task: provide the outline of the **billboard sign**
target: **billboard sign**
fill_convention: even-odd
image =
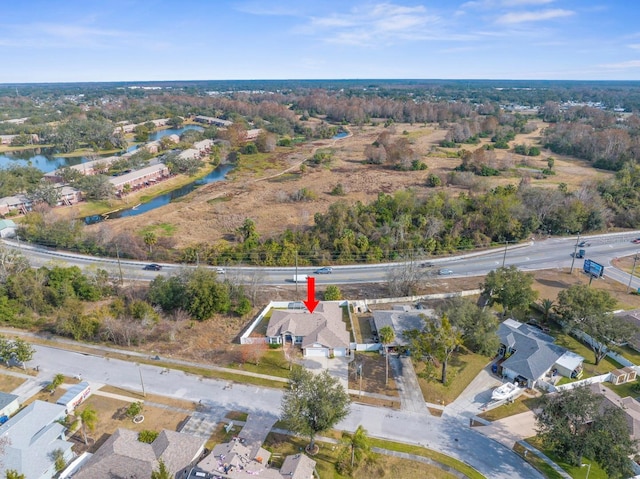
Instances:
[[[596,277],[602,277],[604,270],[604,266],[592,260],[586,259],[584,262],[583,268],[584,272]]]

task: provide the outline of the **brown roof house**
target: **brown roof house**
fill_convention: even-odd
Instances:
[[[321,301],[312,314],[306,309],[274,309],[268,324],[266,334],[269,344],[291,344],[300,345],[305,357],[316,356],[333,357],[349,355],[350,341],[350,336],[342,319],[342,309],[337,302],[327,302]]]
[[[173,477],[181,470],[190,469],[192,465],[200,456],[204,450],[205,439],[188,434],[167,430],[163,430],[151,444],[138,441],[138,432],[125,429],[118,429],[98,450],[94,455],[83,464],[78,472],[73,475],[74,479],[111,479],[116,478],[139,479],[147,479],[151,477],[152,471],[157,469],[160,458]]]
[[[280,470],[270,467],[269,462],[271,454],[262,447],[260,443],[246,444],[243,439],[236,438],[230,442],[216,445],[210,455],[198,463],[198,466],[189,472],[188,479],[210,479],[221,476],[216,474],[223,474],[227,477],[235,479],[243,479],[249,477],[256,477],[264,479],[312,479],[316,462],[304,454],[299,454],[287,456]]]

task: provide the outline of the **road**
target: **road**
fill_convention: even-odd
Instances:
[[[572,260],[577,241],[576,237],[555,238],[502,248],[428,260],[434,266],[420,267],[426,260],[416,260],[413,264],[425,278],[438,276],[438,269],[448,268],[454,273],[449,277],[482,276],[497,267],[515,265],[522,270],[538,270],[570,267],[574,262],[574,267],[582,269],[583,259]],[[96,257],[52,250],[15,241],[4,240],[5,245],[21,250],[34,267],[38,267],[53,262],[77,266],[84,268],[93,265],[105,269],[117,277],[121,271],[124,279],[131,281],[149,281],[159,274],[169,274],[187,266],[174,264],[164,264],[161,272],[143,270],[145,262]],[[633,239],[640,237],[640,231],[583,237],[591,246],[585,247],[586,257],[605,266],[605,276],[627,285],[631,276],[610,266],[614,258],[632,255],[640,252],[640,244],[631,243]],[[317,284],[338,284],[384,282],[389,278],[390,271],[408,267],[406,263],[399,263],[334,266],[332,274],[315,275]],[[255,282],[268,285],[292,285],[293,275],[313,274],[315,267],[284,268],[248,267],[226,267],[226,275],[244,283]],[[640,279],[634,277],[630,286],[635,289],[640,288]]]
[[[43,381],[50,380],[56,372],[70,376],[79,376],[96,386],[107,383],[111,385],[141,392],[141,375],[146,392],[203,403],[213,409],[212,414],[222,418],[227,410],[237,410],[260,413],[264,412],[279,415],[282,395],[282,390],[239,384],[231,384],[226,381],[205,378],[155,366],[130,362],[34,344],[36,352],[33,360],[27,363],[28,367],[40,366],[38,380]],[[360,425],[364,426],[371,436],[413,444],[419,444],[459,459],[475,468],[489,479],[538,479],[543,477],[507,448],[466,426],[456,418],[438,418],[427,414],[352,404],[350,415],[338,425],[338,429],[353,431]]]

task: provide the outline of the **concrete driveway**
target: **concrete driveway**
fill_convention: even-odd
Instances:
[[[320,373],[324,370],[328,370],[331,376],[338,378],[345,389],[348,390],[348,368],[349,362],[353,360],[353,357],[336,357],[332,358],[324,357],[309,357],[303,359],[303,366],[308,369],[316,373]]]
[[[390,355],[389,359],[390,369],[393,371],[394,379],[399,392],[402,410],[425,413],[429,415],[429,411],[427,407],[421,390],[418,381],[411,359],[407,357],[399,357],[396,355]]]
[[[477,431],[511,449],[516,442],[536,435],[535,416],[531,410],[526,412],[495,421],[494,420],[490,425],[474,427]]]
[[[491,373],[491,363],[478,374],[458,397],[455,401],[445,407],[444,411],[444,415],[457,417],[463,419],[468,422],[470,418],[480,413],[482,406],[491,400],[492,390],[503,383],[498,378]]]

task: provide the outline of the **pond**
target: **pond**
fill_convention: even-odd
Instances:
[[[95,159],[95,156],[101,157],[112,156],[112,154],[77,157],[53,156],[56,152],[55,148],[36,148],[24,150],[0,153],[0,168],[7,168],[13,165],[20,166],[33,166],[45,173],[51,172],[64,166],[70,166],[80,164]],[[155,141],[165,136],[176,134],[180,135],[187,130],[198,130],[202,132],[203,128],[195,125],[188,125],[182,128],[161,130],[152,133],[149,138],[149,141]],[[127,148],[127,151],[134,151],[141,145],[133,145]]]
[[[137,205],[130,208],[124,209],[105,215],[96,215],[83,218],[86,224],[93,224],[108,219],[120,218],[139,215],[165,205],[176,199],[186,195],[201,186],[206,184],[224,180],[228,172],[234,168],[235,165],[225,164],[218,167],[206,176],[181,187],[156,197],[146,203]]]

